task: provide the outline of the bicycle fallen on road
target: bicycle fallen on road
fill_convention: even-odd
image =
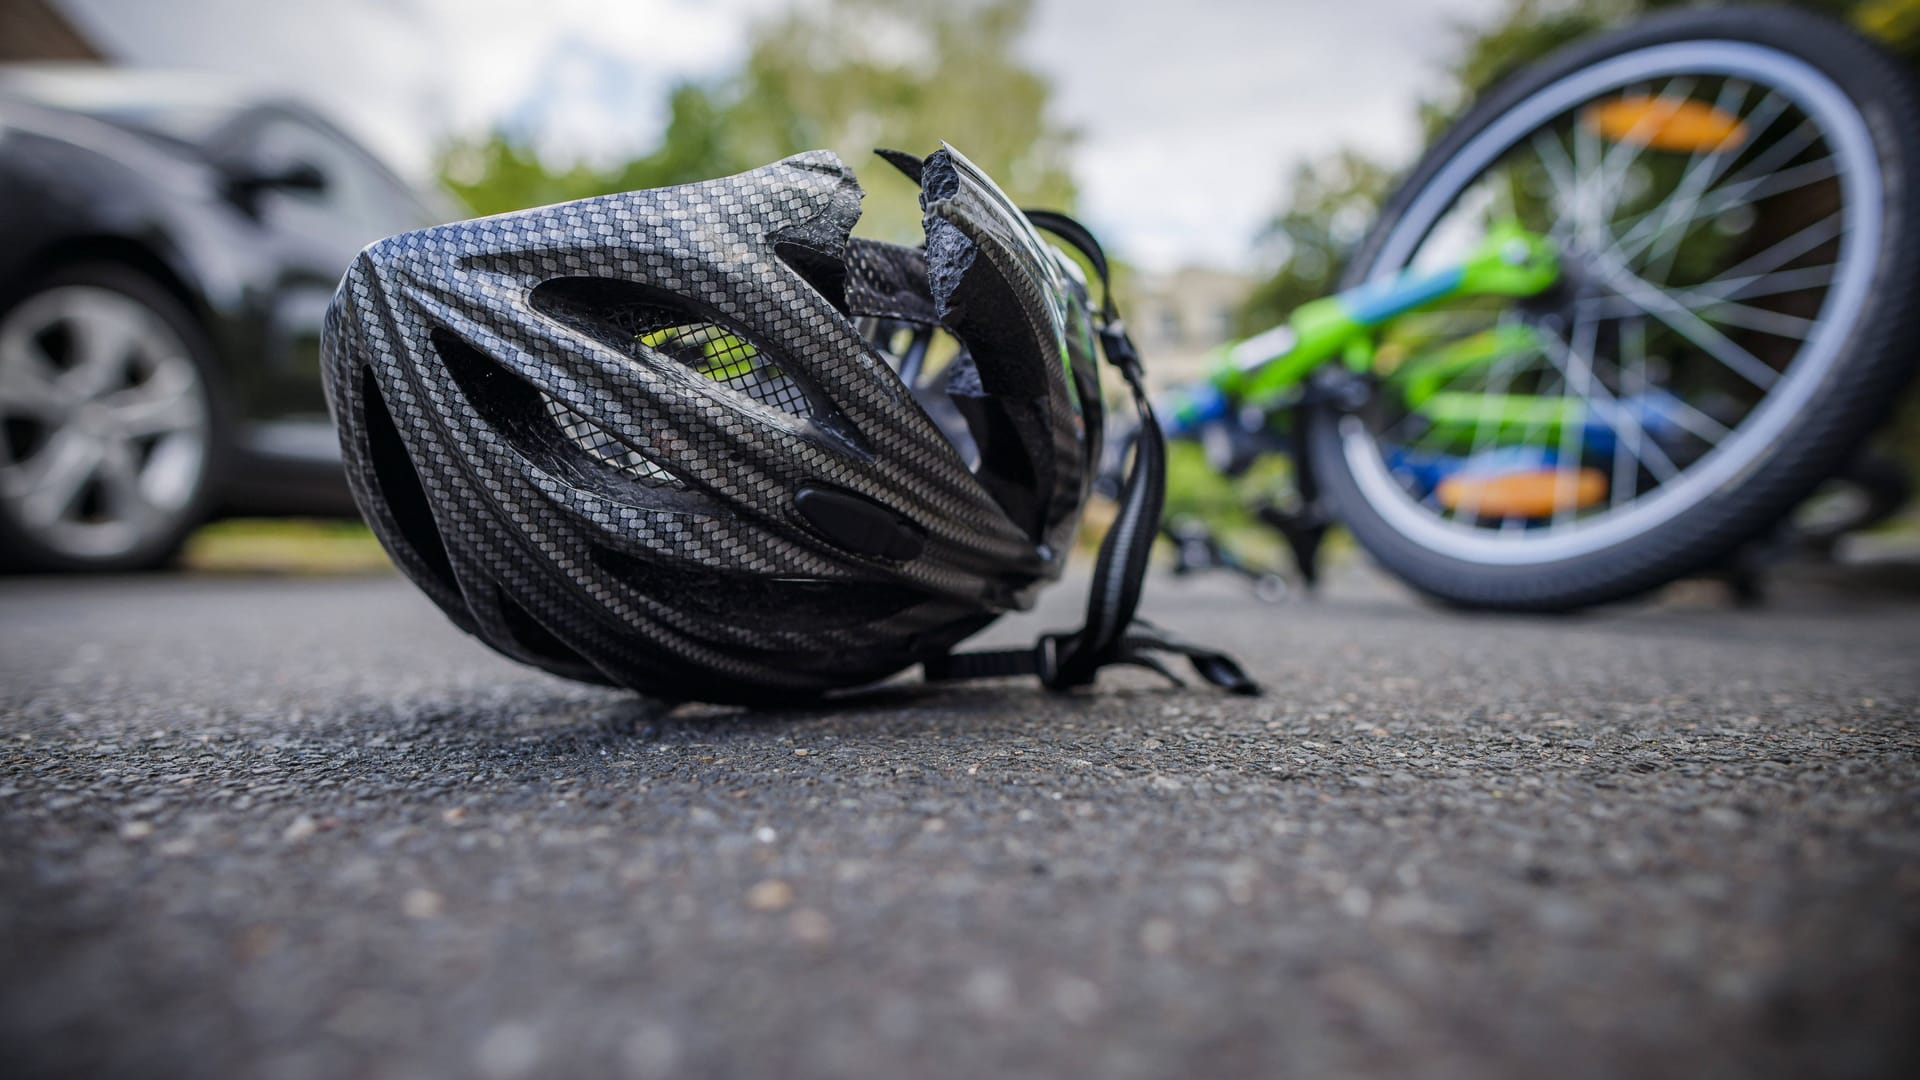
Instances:
[[[1673,12],[1573,46],[1499,84],[1431,147],[1349,260],[1342,293],[1300,307],[1283,326],[1223,349],[1210,377],[1162,404],[1170,437],[1200,441],[1215,469],[1236,476],[1268,454],[1292,455],[1298,500],[1257,508],[1285,536],[1309,581],[1321,536],[1337,520],[1387,569],[1430,596],[1461,606],[1558,611],[1629,597],[1717,563],[1772,527],[1854,459],[1914,369],[1920,239],[1912,188],[1920,172],[1920,100],[1910,74],[1860,36],[1818,17],[1769,7]],[[1220,546],[1188,525],[1178,539],[1189,566]]]

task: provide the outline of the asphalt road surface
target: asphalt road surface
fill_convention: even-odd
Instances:
[[[1234,647],[1271,691],[1257,701],[1165,687],[1146,673],[1106,676],[1097,694],[1059,698],[1018,682],[933,692],[911,685],[798,712],[657,708],[520,669],[461,636],[399,578],[29,580],[0,584],[0,1074],[160,1077],[1141,1076],[1916,1075],[1920,1046],[1920,587],[1888,571],[1792,585],[1765,611],[1733,610],[1709,587],[1665,603],[1560,620],[1447,615],[1363,577],[1338,583],[1322,601],[1263,607],[1228,582],[1156,584],[1150,607],[1166,625]]]

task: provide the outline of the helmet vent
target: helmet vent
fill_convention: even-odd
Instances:
[[[617,469],[650,486],[685,487],[684,482],[643,455],[616,440],[603,429],[556,399],[546,395],[547,412],[562,434],[576,446],[598,461]]]
[[[461,591],[417,471],[385,402],[372,368],[363,367],[360,394],[365,417],[366,449],[380,494],[400,534],[398,538],[385,537],[391,546],[397,538],[417,563],[425,567],[447,590],[456,595]]]
[[[818,419],[824,411],[815,407],[816,394],[806,385],[773,361],[772,357],[744,335],[706,315],[683,308],[685,301],[631,282],[597,278],[559,278],[535,287],[530,300],[535,308],[562,323],[636,359],[663,355],[761,404],[806,419]]]
[[[599,478],[598,487],[617,497],[635,481],[647,488],[686,487],[677,476],[614,438],[609,432],[447,330],[434,329],[431,340],[459,390],[485,421],[525,459],[552,476],[567,478],[572,483]]]
[[[714,323],[692,323],[665,328],[639,337],[640,343],[683,363],[707,377],[775,409],[803,417],[813,414],[803,389],[747,340]]]
[[[823,252],[808,244],[790,241],[777,241],[774,246],[775,254],[835,308],[843,314],[848,313],[847,282],[847,266],[840,257]]]

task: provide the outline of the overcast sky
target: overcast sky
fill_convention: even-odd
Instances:
[[[1084,133],[1075,167],[1084,215],[1127,258],[1158,269],[1186,263],[1248,267],[1255,233],[1277,205],[1292,164],[1346,141],[1403,161],[1417,150],[1414,103],[1435,82],[1459,21],[1485,19],[1501,0],[1182,0],[1176,4],[1110,0],[1038,0],[1029,57],[1055,84],[1058,115]],[[59,0],[114,55],[147,64],[215,69],[310,99],[407,173],[423,176],[433,143],[449,130],[481,130],[504,120],[532,133],[548,156],[613,161],[648,149],[662,133],[665,89],[680,78],[721,73],[740,59],[750,19],[783,0],[343,0],[290,4],[240,0]]]

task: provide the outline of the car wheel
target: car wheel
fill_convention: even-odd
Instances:
[[[220,452],[220,414],[211,380],[210,348],[201,330],[176,299],[144,276],[113,264],[64,267],[30,289],[0,315],[0,564],[15,570],[131,570],[166,564],[204,514]]]

